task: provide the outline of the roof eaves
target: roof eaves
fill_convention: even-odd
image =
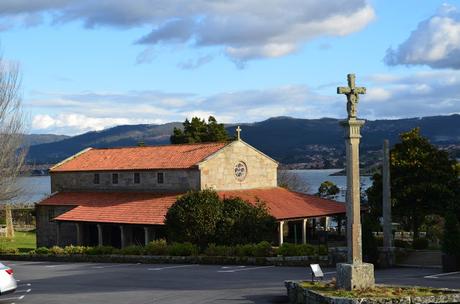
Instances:
[[[51,172],[60,166],[71,160],[72,160],[83,154],[92,149],[93,148],[89,147],[67,158],[51,167],[49,170]]]

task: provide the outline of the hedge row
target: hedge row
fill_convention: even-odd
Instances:
[[[149,243],[147,246],[130,246],[120,249],[108,246],[98,246],[94,247],[78,246],[69,246],[63,247],[54,246],[50,248],[42,247],[36,249],[29,252],[30,255],[73,255],[77,254],[86,255],[109,255],[113,254],[128,255],[144,255],[167,256],[194,256],[201,255],[213,257],[219,256],[226,257],[234,256],[243,257],[259,257],[282,256],[308,256],[327,255],[327,248],[323,246],[314,246],[307,244],[303,244],[299,245],[286,243],[277,248],[272,247],[271,244],[265,241],[257,244],[249,244],[233,246],[222,246],[211,244],[205,249],[200,251],[198,246],[190,243],[175,243],[169,244],[164,240],[158,240]],[[0,254],[19,254],[19,250],[9,249],[0,250]]]

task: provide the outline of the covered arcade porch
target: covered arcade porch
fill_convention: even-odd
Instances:
[[[163,226],[159,225],[140,225],[130,224],[108,223],[76,222],[67,222],[57,221],[56,242],[58,246],[68,245],[69,238],[62,238],[61,226],[65,225],[67,226],[74,225],[75,237],[72,245],[85,246],[111,246],[117,248],[122,248],[133,245],[145,245],[154,240],[165,237],[165,231]]]

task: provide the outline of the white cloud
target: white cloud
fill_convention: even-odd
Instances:
[[[427,65],[434,68],[447,68],[460,69],[460,12],[456,7],[445,4],[440,8],[437,14],[419,23],[418,27],[411,33],[408,39],[401,44],[395,49],[389,48],[384,60],[388,65]]]
[[[182,0],[133,0],[129,1],[121,0],[36,0],[32,1],[20,0],[2,0],[0,4],[0,16],[9,21],[4,24],[23,24],[34,25],[40,20],[38,16],[47,15],[52,17],[55,24],[79,20],[87,27],[109,26],[119,28],[150,27],[152,31],[137,39],[137,43],[148,45],[147,50],[138,56],[137,63],[143,63],[152,60],[155,53],[151,46],[162,44],[185,44],[196,47],[218,47],[235,62],[244,62],[251,59],[283,56],[296,51],[305,43],[319,36],[342,36],[361,30],[375,18],[375,12],[367,0],[268,0],[264,1],[254,0],[213,1],[203,0],[186,1]]]

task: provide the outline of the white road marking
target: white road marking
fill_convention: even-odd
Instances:
[[[49,268],[53,268],[67,265],[65,264],[60,264],[56,265],[47,265],[44,267]]]
[[[21,300],[26,296],[24,295],[23,295],[18,298],[20,300]]]
[[[32,290],[30,289],[26,289],[28,290],[16,290],[16,293],[28,293]]]
[[[157,268],[149,268],[146,270],[153,271],[158,271],[166,269],[170,269],[181,268],[197,266],[199,266],[194,264],[192,265],[187,265],[173,266]]]
[[[29,283],[25,284],[19,284],[18,287],[29,286],[31,286],[31,284]],[[19,282],[19,280],[16,281]]]
[[[273,266],[263,266],[259,267],[245,268],[238,269],[226,270],[221,270],[217,272],[226,273],[230,273],[242,271],[254,270],[270,268],[275,267],[275,266],[271,265]]]
[[[4,298],[0,298],[1,301],[18,300],[23,300],[21,299],[25,296],[20,296],[22,297],[16,297]]]
[[[328,272],[322,273],[325,275],[331,274],[335,274],[337,272],[335,271],[331,271],[333,272]]]
[[[90,268],[97,269],[102,269],[107,268],[120,267],[136,265],[138,264],[115,264],[113,265],[105,265],[93,266]]]
[[[220,268],[224,269],[239,268],[244,268],[247,266],[224,266]]]
[[[428,279],[432,278],[435,279],[440,277],[445,276],[457,274],[460,274],[460,271],[456,272],[442,273],[439,274],[424,276],[424,278],[430,278]]]

